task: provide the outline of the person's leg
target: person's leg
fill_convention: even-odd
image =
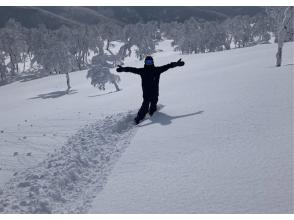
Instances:
[[[158,97],[156,96],[157,97],[153,97],[151,101],[150,109],[149,110],[149,114],[152,116],[157,109],[157,107]]]
[[[138,123],[143,119],[144,119],[144,118],[148,111],[149,107],[149,105],[150,101],[148,99],[144,99],[140,109],[139,110],[135,119],[135,122]]]

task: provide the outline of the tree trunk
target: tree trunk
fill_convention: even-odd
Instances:
[[[5,72],[1,72],[1,81],[3,82],[6,78],[6,73]]]
[[[107,38],[106,48],[107,52],[109,50],[110,42]]]
[[[32,54],[31,53],[27,53],[29,54],[30,67],[31,69],[33,65],[32,60]]]
[[[79,51],[78,56],[78,60],[77,61],[79,70],[82,70],[82,64],[81,66],[82,58],[82,53],[83,52]]]
[[[84,58],[85,61],[84,62],[87,66],[89,64],[88,61],[88,53],[85,53]]]
[[[130,57],[132,52],[130,47],[127,48],[128,52],[128,56]]]
[[[281,66],[282,62],[282,51],[283,45],[285,38],[287,30],[287,25],[289,22],[291,18],[292,20],[293,14],[293,6],[289,6],[291,7],[287,7],[284,13],[284,17],[283,19],[282,26],[278,34],[278,50],[276,54],[276,58],[277,58],[276,62],[276,66],[279,67]]]
[[[13,60],[12,54],[10,52],[9,55],[10,63],[11,71],[12,75],[15,75],[15,66]]]
[[[282,60],[282,50],[283,44],[279,44],[278,46],[278,50],[276,54],[276,60],[277,58],[276,62],[276,66],[279,67],[281,66]]]
[[[26,65],[26,55],[23,55],[23,73],[25,71]]]
[[[120,88],[119,88],[117,83],[114,81],[113,82],[113,83],[116,89],[116,91],[120,91]]]
[[[71,87],[70,84],[70,80],[69,73],[66,73],[66,79],[67,87],[67,91],[68,93]]]
[[[81,67],[84,66],[84,55],[82,53],[81,62]]]
[[[18,74],[19,72],[19,70],[18,63],[16,63],[16,68]]]
[[[285,36],[283,28],[279,31],[278,38],[278,50],[276,54],[276,66],[279,67],[281,66],[282,60],[282,51],[284,39]]]

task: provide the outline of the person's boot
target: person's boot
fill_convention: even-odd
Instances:
[[[138,116],[134,118],[134,121],[137,126],[140,122],[140,118],[139,120]]]

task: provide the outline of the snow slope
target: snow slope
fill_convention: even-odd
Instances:
[[[64,76],[52,76],[30,81],[18,82],[0,87],[0,98],[1,102],[0,117],[0,212],[7,213],[293,213],[293,81],[293,43],[285,43],[283,66],[279,68],[274,67],[276,46],[272,44],[207,54],[183,55],[172,51],[168,41],[163,41],[158,48],[165,51],[154,54],[155,64],[160,65],[182,58],[186,63],[185,67],[172,69],[162,75],[160,85],[160,102],[165,107],[138,126],[132,126],[132,120],[141,102],[140,78],[132,74],[122,73],[121,92],[111,92],[115,90],[110,84],[104,92],[91,87],[84,71],[71,73],[73,91],[68,95],[64,94],[65,86]],[[142,62],[127,58],[125,65],[141,66]]]

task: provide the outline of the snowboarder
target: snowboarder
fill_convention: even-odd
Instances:
[[[168,64],[158,67],[154,66],[153,58],[150,56],[145,57],[145,63],[144,68],[124,67],[118,65],[117,72],[131,72],[137,74],[141,76],[142,83],[143,97],[143,102],[139,110],[135,119],[134,120],[137,125],[145,116],[149,111],[151,117],[157,109],[157,105],[159,93],[159,84],[160,74],[166,71],[170,68],[173,68],[179,66],[183,66],[184,62],[180,59],[176,62],[172,62]]]

